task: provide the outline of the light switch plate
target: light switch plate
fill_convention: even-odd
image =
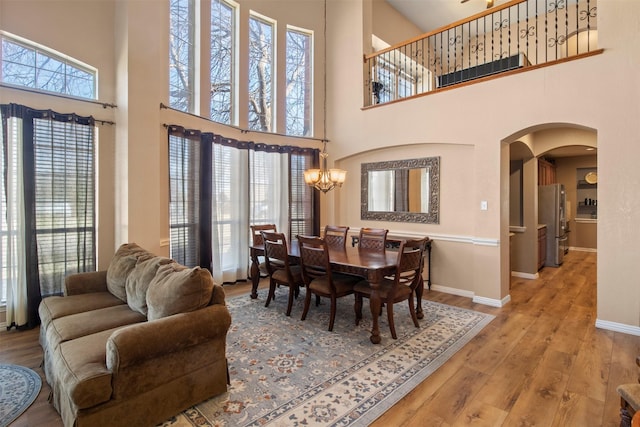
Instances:
[[[488,202],[486,200],[482,200],[480,204],[480,209],[484,211],[488,210]]]

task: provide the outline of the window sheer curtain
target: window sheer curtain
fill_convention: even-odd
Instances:
[[[276,224],[277,229],[285,233],[290,241],[289,225],[289,157],[286,153],[259,151],[250,151],[250,183],[249,187],[250,193],[250,224]]]
[[[43,296],[62,294],[64,277],[68,274],[95,270],[95,124],[93,118],[54,112],[50,110],[37,110],[14,104],[0,105],[2,120],[2,165],[3,177],[2,212],[0,252],[2,257],[1,282],[6,288],[7,324],[18,328],[35,326],[39,323],[37,308]]]
[[[295,156],[297,167],[312,165],[318,154],[318,150],[286,146],[268,145],[236,140],[175,125],[168,125],[169,149],[171,257],[186,265],[197,265],[210,270],[217,283],[231,283],[248,278],[249,261],[250,223],[275,223],[279,229],[291,236],[292,220],[296,220],[295,233],[310,234],[317,233],[318,226],[314,208],[316,195],[309,191],[296,191],[291,198],[291,173],[298,173],[291,168],[291,158]],[[295,201],[303,197],[305,201]]]

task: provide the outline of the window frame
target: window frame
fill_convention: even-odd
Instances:
[[[277,78],[278,74],[277,65],[277,47],[278,43],[277,34],[277,21],[251,10],[249,13],[248,30],[248,38],[249,42],[247,48],[249,58],[248,63],[247,95],[248,99],[247,120],[247,126],[249,130],[271,133],[277,133],[277,89]],[[251,110],[250,106],[251,100],[251,76],[252,72],[251,45],[251,23],[253,19],[271,27],[271,49],[270,53],[271,57],[269,62],[270,68],[270,87],[268,91],[268,96],[270,97],[267,101],[270,105],[270,110],[265,115],[268,122],[267,129],[258,129],[251,126]]]

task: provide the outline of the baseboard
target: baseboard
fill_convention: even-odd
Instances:
[[[539,274],[538,272],[531,274],[533,273],[527,273],[523,272],[511,271],[511,276],[515,277],[528,279],[532,280],[537,279],[539,278]]]
[[[510,295],[508,295],[501,300],[498,300],[484,297],[476,296],[474,292],[465,290],[438,285],[432,285],[431,288],[432,290],[454,295],[470,298],[473,302],[494,307],[500,308],[507,304],[511,299]]]
[[[510,295],[506,295],[502,300],[493,299],[484,297],[476,296],[474,296],[472,302],[490,306],[500,308],[504,306],[508,303],[509,303],[511,299]]]
[[[597,328],[602,329],[623,333],[636,336],[640,336],[640,327],[614,322],[597,319],[595,325]]]
[[[465,297],[469,298],[473,298],[475,294],[471,291],[470,291],[454,288],[438,285],[432,285],[431,288],[433,290],[449,294]]]

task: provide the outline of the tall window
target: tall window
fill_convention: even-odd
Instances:
[[[70,273],[94,271],[96,267],[95,192],[95,129],[92,117],[80,117],[74,114],[60,114],[47,110],[34,110],[27,107],[12,104],[0,106],[2,121],[0,152],[0,169],[5,171],[0,198],[0,253],[2,260],[0,267],[1,294],[7,305],[8,324],[22,325],[37,322],[37,306],[41,296],[61,294],[64,277]]]
[[[210,118],[214,121],[227,124],[235,124],[234,110],[234,77],[235,55],[235,8],[223,0],[212,0],[211,7],[211,44],[210,79]]]
[[[195,11],[195,0],[170,0],[170,16],[169,71],[169,103],[171,107],[182,111],[194,113],[195,109]]]
[[[248,123],[249,129],[267,132],[273,132],[273,85],[274,67],[273,63],[274,53],[274,25],[261,18],[251,16],[249,22],[249,100]]]
[[[76,61],[54,51],[5,34],[1,34],[1,72],[0,79],[2,83],[83,98],[96,99],[96,81],[97,71],[93,68]]]
[[[287,33],[286,56],[286,110],[285,115],[287,135],[308,136],[312,134],[311,124],[312,98],[311,88],[312,74],[311,60],[312,56],[312,38],[311,34],[297,30],[289,29]]]

